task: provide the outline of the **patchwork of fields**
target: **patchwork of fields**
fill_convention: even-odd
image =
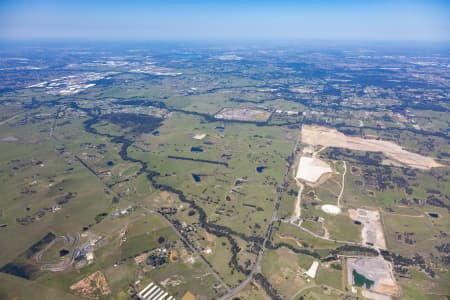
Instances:
[[[368,86],[369,79],[353,68],[342,67],[342,62],[354,62],[354,56],[342,50],[339,55],[326,52],[319,58],[307,51],[243,50],[238,56],[217,50],[182,49],[167,54],[164,49],[151,53],[127,50],[128,54],[87,50],[90,54],[64,66],[49,65],[39,81],[23,73],[24,86],[0,92],[0,274],[0,299],[33,299],[32,289],[47,299],[137,299],[141,290],[153,283],[164,293],[178,299],[192,295],[198,299],[347,299],[370,297],[417,299],[437,299],[448,294],[448,272],[450,185],[448,135],[445,131],[448,105],[435,96],[433,105],[424,107],[401,100],[410,91],[381,80]],[[306,57],[314,63],[297,63]],[[106,55],[115,63],[102,62]],[[361,64],[375,63],[366,57]],[[376,60],[380,67],[390,63]],[[402,76],[389,74],[400,80],[407,80]],[[378,93],[375,84],[385,86]],[[53,60],[47,57],[41,59],[50,64]],[[354,92],[362,102],[354,102]],[[423,72],[440,73],[431,68]],[[70,62],[74,57],[59,57]],[[48,89],[54,79],[56,88]],[[382,97],[389,90],[390,98]]]

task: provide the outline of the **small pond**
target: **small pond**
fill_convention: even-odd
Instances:
[[[439,216],[439,214],[434,212],[429,212],[428,215],[432,218],[438,218]]]
[[[201,178],[199,174],[196,174],[192,173],[192,176],[195,182],[201,182]]]
[[[256,166],[256,170],[258,173],[262,173],[267,167],[263,166],[258,166],[257,168]]]
[[[197,153],[205,151],[202,149],[204,148],[198,147],[191,147],[191,152],[196,152]]]

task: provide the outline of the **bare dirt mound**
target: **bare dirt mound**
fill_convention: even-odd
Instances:
[[[298,166],[296,178],[301,179],[308,182],[314,183],[318,181],[324,174],[331,173],[332,170],[329,164],[317,158],[302,156]]]
[[[444,166],[436,162],[433,158],[424,156],[404,150],[401,146],[389,141],[377,140],[348,136],[336,130],[336,129],[318,126],[303,125],[301,133],[302,143],[312,145],[320,145],[328,147],[346,148],[347,149],[362,151],[381,152],[388,157],[410,167],[420,169],[428,169],[436,167],[440,167]]]

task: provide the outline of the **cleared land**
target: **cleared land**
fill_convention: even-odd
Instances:
[[[111,293],[109,286],[103,273],[98,271],[86,277],[74,284],[70,286],[70,289],[74,291],[78,294],[84,297],[91,299],[98,299],[101,293],[102,297]]]
[[[377,257],[347,258],[347,266],[348,274],[347,272],[348,282],[353,285],[364,286],[371,291],[382,294],[394,296],[398,296],[399,292],[399,288],[392,273],[392,268],[388,262],[387,262],[381,257]]]
[[[441,167],[442,165],[438,163],[432,158],[423,156],[419,154],[410,152],[404,149],[399,145],[392,142],[380,140],[366,139],[348,136],[336,130],[336,129],[319,126],[313,126],[305,125],[302,126],[301,135],[302,143],[313,145],[320,145],[328,147],[333,147],[344,148],[354,150],[374,152],[381,152],[388,157],[408,166],[419,169],[430,169],[436,167]]]
[[[331,167],[325,162],[317,158],[302,156],[299,163],[297,171],[296,178],[309,182],[314,183],[318,181],[324,174],[331,173],[332,171]]]
[[[380,220],[379,211],[371,211],[363,209],[359,209],[355,210],[351,208],[348,212],[352,220],[358,221],[363,224],[362,235],[362,240],[364,244],[373,245],[380,249],[386,249],[386,244],[382,227]]]
[[[305,274],[312,278],[315,278],[319,265],[319,262],[318,261],[314,261],[308,270],[308,271],[305,272]]]
[[[265,122],[269,119],[273,112],[266,110],[262,109],[250,108],[224,108],[214,116],[216,119],[233,120],[239,121],[256,122]]]

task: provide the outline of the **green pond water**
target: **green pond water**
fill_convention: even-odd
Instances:
[[[371,280],[360,274],[354,270],[352,272],[355,285],[359,287],[361,287],[365,285],[368,290],[374,283],[375,282]]]

